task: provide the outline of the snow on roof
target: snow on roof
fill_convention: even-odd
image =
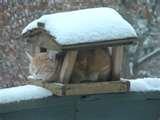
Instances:
[[[130,83],[130,91],[136,92],[140,92],[155,91],[160,91],[160,78],[139,78],[135,79],[129,79],[131,80],[127,79],[123,79],[126,81],[129,81]]]
[[[44,88],[36,86],[30,85],[26,85],[24,86],[14,87],[10,88],[0,89],[0,104],[9,103],[18,102],[24,100],[36,99],[43,98],[53,95],[51,94],[53,93],[48,90]]]
[[[45,28],[44,28],[50,35],[55,37],[57,42],[61,45],[67,45],[83,43],[97,42],[120,39],[131,38],[137,37],[137,35],[135,31],[131,25],[117,12],[114,9],[105,7],[100,7],[102,8],[94,8],[82,10],[73,11],[69,12],[58,13],[54,14],[44,15],[38,19],[35,20],[29,24],[23,29],[22,34],[24,34],[27,32],[36,28],[38,28],[37,23],[43,23],[45,24]]]

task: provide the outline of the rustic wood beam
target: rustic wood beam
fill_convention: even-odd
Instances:
[[[70,77],[72,73],[73,68],[77,57],[77,51],[75,50],[71,50],[73,51],[67,51],[67,52],[64,59],[60,73],[60,82],[63,83],[68,83],[70,79]]]
[[[116,47],[112,47],[112,79],[113,81],[118,80],[120,80],[120,73],[123,60],[123,46],[114,46]]]
[[[63,45],[60,47],[64,50],[68,49],[69,51],[69,49],[71,50],[74,49],[72,50],[77,49],[82,49],[86,48],[84,49],[88,48],[101,47],[108,47],[120,45],[125,45],[132,44],[137,42],[137,38],[126,38],[124,39],[120,39],[104,41],[87,43],[82,43],[67,45]]]
[[[71,84],[54,83],[48,83],[44,82],[44,83],[41,81],[31,81],[30,84],[37,85],[45,88],[49,90],[54,94],[52,95],[63,96],[80,95],[98,94],[107,93],[113,93],[128,92],[130,87],[130,83],[127,81],[113,81],[101,82],[87,83]]]

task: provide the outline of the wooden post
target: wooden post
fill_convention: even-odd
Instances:
[[[73,51],[67,51],[67,52],[64,59],[60,73],[60,82],[63,83],[68,83],[70,79],[70,77],[72,73],[73,68],[77,57],[77,51],[75,50],[71,50]]]
[[[112,79],[113,81],[118,80],[120,80],[120,73],[123,60],[123,46],[114,46],[116,47],[112,47]]]

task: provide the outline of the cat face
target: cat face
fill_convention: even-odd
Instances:
[[[55,62],[54,56],[51,60],[48,53],[40,53],[36,54],[32,57],[31,55],[27,53],[27,55],[30,61],[29,67],[29,71],[30,75],[29,74],[28,79],[39,80],[47,80],[52,79],[52,78],[54,75],[56,69]]]
[[[95,48],[97,49],[93,49],[83,50],[79,51],[73,72],[71,77],[71,81],[75,83],[87,81],[104,81],[109,80],[110,75],[111,71],[111,57],[109,53],[108,49],[100,48]]]

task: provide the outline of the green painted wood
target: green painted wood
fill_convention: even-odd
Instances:
[[[4,114],[0,114],[0,120],[4,120]]]
[[[74,108],[75,110],[74,106],[70,105],[63,105],[63,107],[58,107],[52,106],[44,107],[36,109],[30,109],[24,110],[8,113],[5,114],[4,119],[5,120],[73,120],[74,118]]]
[[[78,104],[78,111],[76,115],[77,116],[77,120],[159,120],[160,118],[160,92],[157,96],[150,93],[149,95],[141,93],[141,94],[136,93],[138,94],[128,94],[127,96],[124,94],[118,94],[117,96],[111,95],[113,94],[109,95],[105,96],[106,95],[96,96],[88,96],[85,98],[80,99],[79,103]]]
[[[160,92],[150,92],[146,93],[123,93],[105,94],[95,95],[79,96],[57,97],[55,96],[46,98],[46,99],[27,101],[19,102],[19,103],[0,105],[0,120],[160,120]]]
[[[45,107],[52,106],[56,108],[60,106],[71,105],[73,105],[78,98],[74,96],[72,97],[67,96],[65,97],[54,96],[50,97],[41,99],[34,100],[24,101],[12,103],[6,104],[0,104],[0,113],[5,113],[24,110],[30,109],[34,109],[37,108],[37,109]]]

